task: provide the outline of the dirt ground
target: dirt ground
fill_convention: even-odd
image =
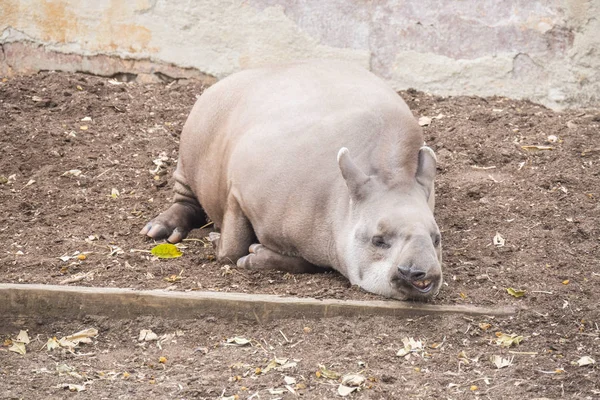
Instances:
[[[585,357],[600,361],[599,321],[600,239],[598,200],[600,193],[600,110],[554,112],[536,104],[499,98],[439,97],[409,90],[401,93],[417,117],[433,118],[423,132],[439,157],[436,216],[443,236],[445,283],[435,304],[511,305],[520,309],[515,316],[506,318],[426,317],[410,320],[373,317],[345,320],[340,318],[233,324],[209,317],[202,320],[175,321],[147,318],[123,321],[94,317],[81,321],[28,322],[25,326],[32,341],[25,356],[8,350],[20,329],[0,323],[0,398],[210,398],[268,399],[301,397],[313,399],[336,398],[340,379],[328,379],[318,365],[343,374],[358,373],[366,379],[350,397],[369,399],[408,398],[600,398],[598,368]],[[0,85],[0,282],[10,283],[40,283],[178,290],[209,290],[347,299],[375,299],[335,273],[304,275],[242,271],[214,263],[214,252],[204,239],[210,228],[192,232],[180,259],[158,260],[147,254],[154,244],[137,235],[145,223],[169,205],[180,132],[187,115],[203,87],[191,81],[149,86],[78,74],[44,73],[35,76],[3,79]],[[92,326],[100,331],[93,343],[80,345],[74,352],[44,349],[48,338],[65,336]],[[422,341],[424,348],[403,357],[397,355],[407,337]],[[501,333],[523,336],[521,343],[507,349],[495,343]],[[160,344],[137,340],[141,329],[151,329],[162,338]],[[226,339],[237,336],[251,340],[246,346],[226,346]],[[499,369],[489,360],[493,355],[512,360],[511,365]],[[64,383],[83,385],[86,390],[78,393],[61,388]],[[507,293],[507,287],[527,291],[518,299]],[[266,368],[274,358],[281,359],[277,369]],[[162,159],[161,167],[152,161]]]

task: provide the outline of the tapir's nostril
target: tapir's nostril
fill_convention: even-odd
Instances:
[[[405,266],[401,266],[397,268],[399,272],[402,277],[410,281],[418,281],[423,280],[426,276],[426,272],[424,271]]]

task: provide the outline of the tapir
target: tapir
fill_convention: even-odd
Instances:
[[[433,215],[436,157],[431,148],[425,146],[421,128],[402,98],[381,79],[359,66],[339,61],[312,60],[246,70],[232,74],[204,91],[193,107],[181,133],[178,163],[174,175],[174,203],[144,227],[140,233],[156,240],[166,239],[172,243],[179,242],[193,229],[202,226],[209,217],[217,231],[210,234],[218,260],[253,270],[272,269],[300,273],[332,268],[366,291],[392,298],[426,300],[434,297],[442,286],[441,235]]]

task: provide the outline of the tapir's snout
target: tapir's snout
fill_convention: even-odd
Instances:
[[[441,283],[441,270],[437,265],[426,270],[417,266],[410,266],[402,265],[398,267],[396,272],[392,278],[392,284],[397,287],[402,289],[406,293],[408,298],[417,299],[427,299],[436,295]]]

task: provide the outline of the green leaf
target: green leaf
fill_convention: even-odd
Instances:
[[[523,297],[526,293],[526,291],[524,290],[520,290],[512,288],[506,288],[507,292],[514,297],[519,298],[519,297]]]
[[[164,259],[181,257],[183,254],[175,245],[168,243],[164,243],[158,245],[151,249],[151,254],[159,258],[163,258]]]

